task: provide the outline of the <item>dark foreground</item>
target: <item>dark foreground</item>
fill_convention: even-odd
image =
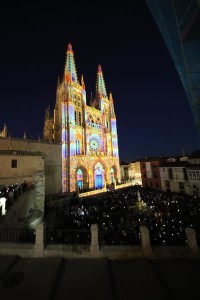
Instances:
[[[183,260],[179,259],[169,260],[152,260],[142,259],[120,260],[96,259],[65,259],[60,257],[50,258],[22,258],[15,256],[0,256],[0,299],[6,300],[15,299],[39,299],[43,300],[64,299],[110,300],[149,299],[199,299],[200,273],[200,260]]]

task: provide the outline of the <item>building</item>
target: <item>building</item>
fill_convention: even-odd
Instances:
[[[188,194],[190,193],[188,180],[187,167],[189,167],[188,158],[189,157],[185,157],[180,158],[171,158],[167,159],[167,161],[161,164],[159,168],[160,170],[160,174],[162,190],[166,192],[176,192],[178,193],[183,192]]]
[[[158,157],[152,157],[148,158],[140,159],[141,174],[142,180],[142,185],[147,188],[155,189],[160,190],[162,189],[160,174],[159,168],[160,164],[166,161],[166,158]]]
[[[190,194],[194,194],[198,193],[199,195],[200,191],[200,151],[194,151],[190,157],[189,156],[189,161],[190,165],[188,166],[187,171],[188,178],[190,189]]]
[[[85,83],[82,75],[81,82],[79,82],[76,69],[73,49],[69,42],[67,53],[63,80],[58,82],[55,107],[53,117],[49,108],[46,111],[44,126],[44,141],[55,142],[62,144],[62,192],[72,192],[78,189],[98,189],[102,188],[107,184],[116,183],[120,182],[120,172],[119,161],[118,144],[117,125],[113,98],[111,92],[108,97],[101,66],[98,66],[96,84],[96,93],[94,98],[90,100],[90,106],[87,105]]]
[[[28,197],[31,199],[33,209],[37,209],[43,213],[44,211],[45,184],[44,163],[44,154],[38,151],[6,150],[0,150],[0,165],[4,167],[0,167],[0,185],[10,186],[14,184],[19,186],[25,183],[29,188],[33,188],[35,189],[28,194],[30,195],[26,197],[22,197],[21,205],[19,207],[21,208],[27,205]],[[18,214],[21,215],[20,208],[19,210]]]
[[[120,165],[121,179],[122,183],[123,183],[129,180],[129,168],[130,162],[126,162],[122,161],[121,163],[120,161]]]
[[[146,0],[146,3],[150,10],[160,31],[174,63],[188,98],[191,109],[193,114],[195,126],[200,139],[200,61],[199,57],[200,49],[200,0],[185,0],[187,1],[179,0]]]
[[[0,184],[4,184],[8,185],[13,184],[17,182],[20,184],[25,180],[30,183],[35,185],[36,175],[39,169],[41,172],[43,169],[45,179],[40,182],[45,185],[45,195],[49,195],[54,194],[61,193],[62,184],[61,175],[62,168],[61,149],[61,145],[57,143],[44,142],[40,140],[35,140],[23,139],[7,137],[0,137],[0,161],[1,165],[0,176]],[[12,161],[15,160],[15,167],[12,167]],[[42,169],[39,168],[43,165]]]
[[[138,161],[134,161],[136,162],[121,162],[120,165],[121,177],[121,181],[125,183],[125,182],[130,181],[134,184],[142,185],[141,173],[140,162]]]

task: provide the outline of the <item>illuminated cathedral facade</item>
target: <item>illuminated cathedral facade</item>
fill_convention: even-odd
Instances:
[[[96,92],[94,97],[90,102],[90,107],[86,101],[86,91],[83,77],[82,75],[80,84],[78,79],[72,45],[69,44],[67,50],[66,61],[63,80],[58,82],[56,97],[56,101],[53,118],[51,115],[50,108],[47,108],[45,117],[43,138],[46,141],[62,143],[62,192],[71,192],[83,189],[100,189],[112,184],[116,184],[120,182],[120,173],[118,143],[117,125],[112,94],[107,95],[102,69],[100,65],[98,66],[96,84]]]

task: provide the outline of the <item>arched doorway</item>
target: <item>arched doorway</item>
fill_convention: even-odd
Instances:
[[[102,164],[98,162],[95,166],[94,169],[94,183],[95,189],[100,189],[104,187],[104,170]]]
[[[81,169],[78,169],[77,174],[77,184],[79,189],[83,189],[83,173]]]

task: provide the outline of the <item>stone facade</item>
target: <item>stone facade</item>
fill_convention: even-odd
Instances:
[[[44,172],[45,180],[45,195],[53,194],[61,192],[61,145],[57,144],[53,144],[46,142],[37,141],[22,139],[0,138],[0,151],[1,153],[0,158],[1,162],[0,177],[0,184],[12,184],[16,182],[20,183],[25,180],[28,182],[32,183],[36,180],[37,174],[41,174],[41,172]],[[13,168],[11,166],[12,160],[17,160],[17,167]]]

